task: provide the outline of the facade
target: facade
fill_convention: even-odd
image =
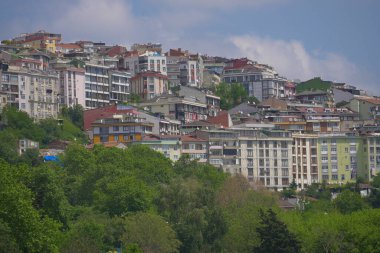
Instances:
[[[206,140],[208,143],[208,163],[220,169],[227,173],[236,174],[241,174],[241,169],[239,155],[239,146],[238,133],[232,131],[222,130],[202,130],[200,131],[196,131],[195,136],[198,138]]]
[[[199,66],[197,61],[193,60],[189,60],[180,62],[179,63],[180,79],[180,83],[181,85],[185,85],[193,87],[200,87],[200,82],[199,78],[200,72]]]
[[[292,180],[291,168],[292,154],[292,142],[293,140],[290,132],[278,130],[266,131],[258,130],[251,128],[234,128],[230,129],[239,133],[240,150],[241,172],[251,182],[255,182],[270,189],[281,190],[288,187]]]
[[[114,70],[110,70],[109,72],[110,78],[110,102],[113,103],[121,103],[127,101],[130,94],[131,87],[130,86],[130,81],[131,77],[130,73],[126,72],[118,71]]]
[[[208,116],[207,105],[198,101],[189,99],[188,98],[172,96],[168,95],[169,96],[161,96],[140,104],[141,107],[145,108],[151,112],[154,113],[165,115],[171,118],[178,120],[183,124],[199,120],[205,120]]]
[[[271,97],[280,98],[285,98],[285,90],[284,86],[287,80],[284,78],[279,76],[275,70],[271,67],[266,65],[258,64],[254,62],[247,59],[237,59],[231,61],[227,63],[223,71],[223,81],[227,83],[240,83],[244,85],[246,89],[249,96],[254,96],[261,101],[267,99]]]
[[[354,182],[358,176],[359,170],[366,170],[363,162],[368,155],[364,155],[364,151],[363,144],[365,144],[361,136],[350,134],[338,133],[340,134],[319,135],[318,142],[318,155],[320,166],[320,177],[318,181],[339,184],[350,182]]]
[[[349,108],[354,111],[359,113],[360,120],[366,120],[373,119],[379,116],[380,114],[380,99],[376,98],[360,96],[356,96],[358,97],[355,97],[350,101]]]
[[[368,154],[365,159],[364,164],[368,164],[368,170],[365,170],[365,166],[364,165],[364,170],[360,171],[359,170],[359,175],[366,179],[371,179],[379,173],[380,173],[380,134],[378,133],[374,133],[366,135],[366,139],[367,149]]]
[[[97,120],[91,124],[90,138],[94,144],[107,143],[111,142],[122,143],[127,143],[135,141],[141,141],[146,134],[151,134],[152,132],[153,124],[140,117],[133,113],[131,113],[124,115],[114,115],[111,117],[104,118]]]
[[[39,149],[39,144],[38,142],[27,139],[20,139],[19,142],[18,152],[20,155],[24,153],[27,149]]]
[[[91,109],[99,107],[103,107],[110,104],[109,72],[110,68],[104,65],[86,64],[85,69],[85,109]]]
[[[291,171],[293,179],[300,189],[304,189],[308,185],[319,182],[320,174],[318,166],[318,136],[315,134],[293,134],[292,159],[292,171]]]
[[[11,41],[15,44],[21,45],[24,47],[28,47],[36,49],[44,49],[53,53],[57,52],[56,51],[56,44],[60,42],[61,40],[61,34],[56,34],[43,31],[42,30],[37,32],[28,34],[22,34]]]
[[[140,143],[144,145],[147,145],[154,150],[159,152],[169,159],[174,162],[178,160],[180,158],[181,154],[181,143],[180,141],[181,137],[179,136],[171,136],[165,135],[167,136],[151,135],[145,135]]]
[[[161,95],[167,92],[168,85],[167,76],[155,71],[145,71],[147,72],[142,72],[135,75],[131,80],[131,92],[140,96],[144,100],[149,100]]]
[[[8,71],[2,73],[1,91],[7,95],[7,103],[12,106],[16,107],[18,109],[26,112],[31,117],[37,120],[48,118],[57,118],[59,111],[59,101],[58,96],[59,92],[58,85],[58,77],[56,73],[37,70],[22,69],[22,68],[15,66],[10,66]]]
[[[149,51],[142,54],[138,54],[137,52],[132,52],[123,58],[123,65],[122,67],[132,74],[130,76],[134,76],[139,73],[146,71],[152,71],[159,72],[163,75],[167,76],[167,71],[166,56],[162,56],[160,53],[154,52],[149,52]]]
[[[183,62],[187,60],[189,56],[188,51],[182,51],[181,48],[177,48],[179,49],[171,49],[164,55],[166,55],[167,63],[167,74],[170,87],[172,87],[179,86],[181,83],[180,62]]]
[[[59,74],[59,92],[60,104],[65,105],[69,107],[76,105],[80,105],[85,109],[85,71],[86,70],[72,67],[62,67],[60,68],[56,68]]]
[[[198,162],[205,163],[208,161],[208,143],[206,139],[198,138],[196,136],[188,135],[182,135],[181,138],[181,154],[183,155],[187,155],[191,158],[189,159],[197,160]]]
[[[181,86],[179,92],[179,96],[187,97],[191,98],[196,99],[196,100],[206,104],[209,112],[209,116],[216,116],[220,110],[220,97],[214,95],[209,91],[202,91],[196,88],[192,87],[185,86]]]

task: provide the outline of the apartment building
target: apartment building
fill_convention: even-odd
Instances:
[[[321,170],[320,182],[324,181],[329,183],[338,184],[353,182],[357,179],[358,173],[362,174],[362,170],[368,166],[364,163],[367,153],[366,141],[359,135],[350,133],[348,134],[341,133],[337,134],[333,134],[319,135],[318,144],[318,156]]]
[[[139,73],[146,71],[153,71],[158,72],[166,76],[167,74],[167,68],[166,57],[157,52],[150,52],[148,51],[140,55],[138,52],[130,52],[126,54],[122,60],[122,67],[132,74],[130,76],[134,76]]]
[[[97,120],[91,124],[90,138],[94,144],[107,143],[111,142],[122,143],[127,143],[137,141],[141,141],[146,134],[152,134],[153,123],[146,121],[146,119],[139,117],[134,113],[127,113],[129,114],[119,115],[117,114],[110,117],[102,118]]]
[[[367,148],[366,150],[368,155],[365,157],[364,166],[364,170],[359,171],[359,175],[364,178],[370,180],[380,172],[380,134],[378,133],[371,133],[365,135],[366,144]],[[366,166],[365,167],[366,163],[368,166],[368,170],[365,170]]]
[[[161,153],[172,161],[175,162],[180,158],[181,154],[181,136],[176,135],[172,136],[168,135],[158,135],[148,134],[143,137],[141,142],[138,142],[144,145],[147,145],[152,149]]]
[[[181,83],[181,79],[180,62],[184,62],[188,59],[189,55],[188,50],[184,51],[179,48],[177,49],[171,49],[166,53],[165,54],[167,61],[167,71],[168,81],[171,87],[179,86]]]
[[[235,174],[241,174],[241,168],[239,156],[240,154],[240,148],[238,136],[238,133],[232,131],[224,130],[202,130],[200,131],[196,131],[195,136],[204,140],[208,141],[208,163],[228,173]]]
[[[167,76],[155,71],[147,71],[145,72],[137,73],[131,80],[131,92],[140,96],[144,100],[149,100],[168,92],[168,80]]]
[[[51,33],[41,30],[39,31],[34,33],[26,34],[22,34],[12,40],[13,43],[24,47],[28,47],[38,49],[44,49],[53,53],[57,52],[56,51],[56,44],[60,42],[61,40],[61,34],[57,34]]]
[[[146,102],[140,103],[139,105],[153,113],[161,114],[180,121],[183,124],[199,120],[207,119],[208,116],[207,105],[196,100],[187,98],[174,96],[170,95],[164,95],[162,96],[156,97]]]
[[[180,84],[183,85],[194,87],[200,87],[200,79],[199,74],[200,76],[200,70],[198,62],[194,60],[187,60],[185,61],[179,62],[180,80]]]
[[[106,66],[102,65],[98,65],[87,63],[85,67],[85,109],[91,109],[99,107],[103,107],[110,104],[110,89],[109,74],[110,68]]]
[[[245,58],[246,59],[236,59],[226,63],[226,66],[223,71],[223,81],[227,83],[240,83],[244,85],[246,89],[249,96],[254,96],[261,101],[262,101],[271,97],[280,98],[285,98],[285,90],[284,86],[287,81],[285,78],[279,76],[277,72],[270,66],[256,63]]]
[[[64,67],[58,67],[55,69],[59,75],[59,92],[60,104],[70,107],[77,105],[81,105],[84,109],[85,107],[85,70],[83,69],[66,66]]]
[[[292,180],[291,168],[292,162],[292,144],[293,140],[290,132],[281,130],[273,130],[271,131],[259,130],[252,128],[231,128],[230,130],[239,133],[241,170],[241,174],[248,178],[249,181],[258,183],[270,189],[281,190],[288,187]]]
[[[1,91],[7,95],[7,103],[12,106],[16,107],[18,109],[26,112],[31,117],[37,120],[48,118],[57,118],[59,111],[59,100],[58,75],[54,72],[50,72],[34,69],[27,69],[16,66],[10,66],[8,70],[2,73]]]
[[[198,138],[196,136],[190,135],[182,135],[181,138],[181,154],[183,155],[187,155],[192,159],[202,163],[206,163],[208,160],[208,154],[209,152],[207,146],[208,148],[208,143],[206,139]]]
[[[318,134],[299,134],[293,133],[292,158],[292,168],[291,172],[292,176],[292,180],[294,180],[300,189],[303,189],[309,185],[313,183],[319,183],[321,177],[320,172],[318,166]]]
[[[127,101],[131,91],[131,87],[130,84],[131,80],[131,76],[129,72],[119,71],[115,70],[111,70],[109,71],[110,79],[109,77],[110,85],[110,102],[113,103],[122,103]]]
[[[209,91],[202,91],[199,89],[192,87],[185,86],[181,86],[179,92],[179,96],[187,97],[195,99],[198,101],[207,105],[208,113],[209,111],[209,116],[216,116],[220,110],[220,97],[213,94]]]

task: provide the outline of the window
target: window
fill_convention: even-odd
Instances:
[[[114,135],[114,141],[118,141],[119,140],[119,136],[118,135]]]
[[[334,146],[335,147],[331,147],[331,152],[335,152],[336,153],[337,152],[337,148]]]
[[[253,168],[248,168],[248,176],[254,177],[253,176]]]
[[[333,179],[331,180],[338,180],[338,175],[337,174],[333,174],[331,178]]]
[[[119,131],[119,126],[113,126],[113,131],[115,132]]]
[[[326,180],[325,181],[329,180],[329,175],[322,175],[322,180]]]
[[[252,157],[253,155],[253,151],[254,150],[251,149],[247,150],[247,153],[248,157]]]

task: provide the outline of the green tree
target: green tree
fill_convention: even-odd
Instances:
[[[247,92],[242,84],[238,83],[226,84],[228,83],[220,83],[216,88],[216,95],[220,96],[221,100],[221,108],[227,110],[232,108],[232,107],[237,105],[248,99],[248,95]]]
[[[289,231],[285,223],[284,223],[278,219],[276,214],[271,208],[265,213],[261,208],[259,212],[260,222],[260,226],[255,229],[257,233],[260,241],[253,251],[257,253],[261,253],[274,252],[283,253],[287,252],[292,253],[301,252],[300,243],[294,234]]]
[[[84,108],[80,105],[75,105],[71,107],[63,107],[61,110],[61,112],[62,116],[66,117],[71,120],[72,123],[80,129],[84,130],[83,129],[83,120]]]
[[[133,177],[127,176],[123,176],[125,177],[116,178],[109,182],[106,178],[101,179],[97,184],[97,188],[94,193],[94,205],[100,210],[107,213],[111,216],[119,216],[124,215],[129,212],[145,211],[149,209],[151,205],[151,194],[149,189],[144,182]]]
[[[19,161],[20,162],[34,167],[39,165],[43,162],[43,158],[40,156],[39,151],[39,150],[34,148],[32,149],[26,149],[24,153],[20,156]]]
[[[122,238],[124,245],[137,244],[144,252],[157,253],[168,253],[177,252],[180,245],[180,241],[176,237],[176,233],[165,220],[161,217],[157,215],[148,213],[137,213],[126,217],[124,222],[125,226],[125,232]]]
[[[33,207],[32,200],[32,193],[16,176],[18,168],[13,167],[0,159],[0,194],[1,198],[0,205],[0,221],[2,232],[7,231],[9,241],[10,245],[17,243],[13,248],[18,248],[23,252],[57,252],[58,247],[57,246],[59,235],[59,224],[47,216],[40,215],[38,211]]]
[[[142,99],[138,94],[132,93],[128,96],[128,102],[133,103],[139,103],[143,100]]]
[[[17,162],[19,158],[18,155],[17,148],[18,150],[18,142],[17,138],[12,130],[6,129],[7,130],[0,131],[0,144],[1,142],[0,149],[0,157],[8,162],[13,164]]]
[[[371,191],[371,193],[368,199],[369,203],[375,208],[379,208],[380,206],[380,173],[378,173],[373,179],[372,184],[373,188]]]
[[[53,141],[60,139],[62,132],[61,128],[58,125],[58,121],[52,118],[48,118],[50,119],[45,119],[40,121],[38,125],[44,132],[44,136],[42,139],[42,144],[46,144],[45,145],[50,143]]]
[[[338,195],[334,202],[335,207],[342,213],[344,214],[348,214],[366,208],[367,206],[365,202],[358,193],[350,191],[351,190],[344,190],[343,192]]]

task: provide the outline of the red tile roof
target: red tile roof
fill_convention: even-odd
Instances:
[[[369,97],[361,97],[356,99],[367,102],[373,104],[380,105],[380,100],[379,98]]]
[[[206,142],[207,140],[199,138],[189,135],[185,135],[181,136],[181,141],[184,142]]]
[[[78,45],[73,43],[60,43],[55,45],[57,46],[55,47],[60,47],[66,49],[80,49],[82,48]]]
[[[219,124],[224,127],[226,128],[230,127],[230,117],[227,111],[222,111],[216,116],[214,117],[210,117],[206,120],[209,122],[215,124]]]

